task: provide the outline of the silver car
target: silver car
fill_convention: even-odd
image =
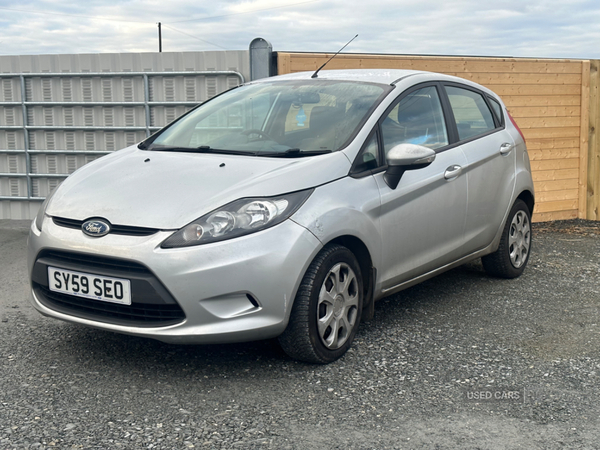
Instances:
[[[31,227],[28,248],[32,304],[44,315],[84,325],[175,343],[226,343],[278,337],[282,347],[293,359],[326,364],[341,357],[350,347],[362,319],[373,317],[375,301],[478,257],[490,275],[509,278],[518,277],[525,268],[531,251],[531,215],[534,205],[534,190],[525,140],[498,95],[468,80],[434,73],[402,70],[350,70],[291,74],[247,83],[205,102],[138,145],[110,154],[74,172],[46,199]]]

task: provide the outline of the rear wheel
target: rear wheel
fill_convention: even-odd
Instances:
[[[510,212],[506,223],[503,232],[499,247],[497,251],[482,258],[483,265],[487,273],[493,276],[505,278],[516,278],[522,274],[527,264],[530,255],[532,239],[531,220],[531,214],[526,204],[521,200],[517,200]]]
[[[325,247],[314,259],[305,274],[296,296],[287,328],[279,338],[280,345],[289,356],[306,362],[323,364],[337,360],[348,350],[354,338],[360,322],[363,300],[363,285],[360,267],[354,255],[345,247],[334,244]]]

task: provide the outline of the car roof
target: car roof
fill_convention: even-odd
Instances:
[[[354,81],[371,82],[389,85],[399,80],[413,75],[422,74],[432,74],[429,72],[411,70],[389,69],[353,69],[349,70],[323,70],[318,72],[318,79],[323,80],[335,80]],[[266,79],[256,81],[279,80],[291,80],[310,79],[314,73],[314,71],[300,72],[282,75]]]
[[[500,100],[497,94],[484,86],[466,79],[450,75],[434,72],[414,70],[394,69],[346,69],[342,70],[323,70],[318,72],[317,80],[326,80],[368,82],[389,85],[398,85],[404,89],[414,83],[430,81],[446,81],[458,83],[473,87],[489,94],[498,100]],[[252,81],[248,84],[267,82],[291,80],[304,80],[311,79],[315,71],[309,71],[305,72],[299,72],[276,76]]]

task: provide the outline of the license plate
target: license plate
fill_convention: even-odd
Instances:
[[[80,297],[127,305],[131,305],[131,297],[130,280],[103,276],[55,268],[48,266],[48,272],[49,288],[51,291],[58,292]]]

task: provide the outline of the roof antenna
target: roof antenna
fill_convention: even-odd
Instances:
[[[326,65],[336,56],[346,47],[357,37],[358,37],[358,33],[336,53],[320,67],[312,74],[311,78],[318,78],[318,72]]]

